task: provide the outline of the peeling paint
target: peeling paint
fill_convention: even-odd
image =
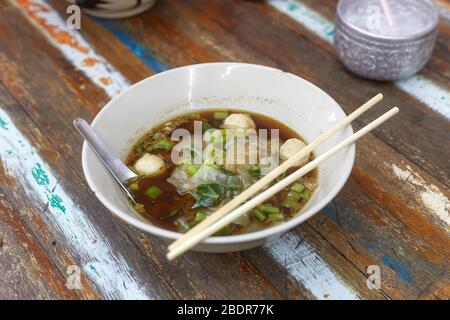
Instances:
[[[49,224],[56,224],[64,236],[84,260],[83,269],[102,290],[106,297],[148,298],[148,293],[133,280],[132,274],[122,257],[114,255],[109,251],[109,245],[94,225],[91,225],[85,214],[56,183],[56,179],[47,166],[25,139],[21,138],[25,143],[25,151],[16,151],[17,143],[11,144],[0,135],[0,151],[15,148],[12,156],[3,159],[6,171],[13,175],[26,189],[30,189],[29,197],[36,200],[42,207],[49,202],[49,197],[40,190],[39,184],[26,173],[38,162],[48,176],[50,185],[54,184],[58,198],[53,199],[55,207],[51,206],[46,214],[59,214],[48,218]],[[47,36],[55,46],[59,48],[71,62],[111,96],[128,87],[128,81],[101,57],[97,55],[85,40],[77,32],[66,29],[64,21],[42,0],[10,0],[15,2],[25,13]],[[265,246],[268,253],[281,265],[287,262],[287,271],[315,296],[319,299],[359,299],[356,293],[346,285],[327,263],[309,244],[302,240],[294,233],[289,233]],[[98,20],[102,25],[113,33],[145,63],[157,72],[167,70],[148,51],[130,38],[127,34],[115,29],[112,24],[103,20]],[[64,206],[67,218],[60,219],[64,212],[56,206]],[[326,29],[327,36],[333,36],[333,29]],[[25,162],[24,156],[34,154]],[[74,228],[72,218],[78,223]],[[118,286],[122,282],[127,285]]]
[[[427,184],[425,180],[409,166],[403,169],[394,164],[386,164],[386,166],[391,168],[395,176],[399,179],[412,185],[417,191],[417,198],[416,200],[420,202],[428,212],[432,214],[443,222],[445,227],[450,228],[450,200],[442,193],[438,187],[432,184]]]
[[[98,55],[86,40],[81,35],[78,31],[67,28],[66,23],[55,10],[48,5],[45,0],[9,0],[12,4],[19,8],[30,21],[39,28],[55,47],[59,49],[63,54],[75,67],[81,71],[97,85],[103,89],[111,97],[115,96],[129,86],[128,80],[122,75],[110,64],[102,57]],[[103,79],[109,79],[107,82]]]
[[[409,285],[413,284],[412,283],[412,279],[409,271],[407,267],[402,261],[395,259],[392,258],[386,255],[381,258],[383,262],[397,273],[401,279],[407,283]]]
[[[80,266],[96,286],[105,298],[118,299],[151,299],[149,293],[136,281],[132,271],[123,257],[116,252],[112,251],[111,245],[103,234],[90,220],[85,212],[72,200],[70,196],[59,183],[57,178],[45,162],[27,140],[15,126],[5,111],[0,106],[0,119],[9,124],[7,129],[0,129],[0,157],[5,173],[15,178],[25,194],[41,213],[44,220],[55,231],[58,238],[65,239],[69,250],[80,264]],[[120,284],[126,283],[126,289]]]
[[[318,299],[323,300],[327,299],[332,300],[358,300],[359,298],[355,292],[345,284],[322,257],[316,252],[312,246],[302,239],[295,232],[290,232],[280,237],[275,239],[265,246],[266,251],[270,254],[277,260],[279,264],[284,266],[289,274],[298,281]]]

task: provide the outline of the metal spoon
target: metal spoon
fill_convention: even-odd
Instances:
[[[83,137],[105,166],[118,183],[128,197],[135,203],[136,203],[132,194],[131,194],[126,186],[128,181],[137,177],[137,175],[132,171],[115,155],[87,122],[83,118],[78,118],[73,121],[74,126]]]

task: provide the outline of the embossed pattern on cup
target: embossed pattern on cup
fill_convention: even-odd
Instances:
[[[342,16],[342,7],[352,1],[344,0],[339,1],[336,22],[336,29],[334,40],[338,55],[342,62],[349,70],[362,77],[370,79],[383,81],[390,80],[396,80],[406,78],[418,72],[427,63],[431,56],[435,42],[437,33],[437,29],[438,15],[436,7],[430,2],[424,1],[423,4],[427,6],[421,10],[427,10],[431,18],[436,20],[431,25],[432,27],[409,37],[389,37],[377,35],[348,24]]]

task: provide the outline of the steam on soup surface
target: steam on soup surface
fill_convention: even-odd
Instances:
[[[305,146],[301,137],[295,132],[278,121],[262,115],[239,111],[215,110],[208,110],[184,115],[156,127],[142,137],[133,147],[126,161],[127,165],[138,174],[139,178],[129,184],[129,188],[138,203],[135,207],[138,212],[153,224],[166,229],[184,233],[255,182],[277,165],[277,161],[284,161]],[[259,206],[220,231],[217,235],[239,234],[259,230],[287,220],[297,213],[308,201],[316,187],[317,171],[312,171]],[[172,136],[177,129],[190,134],[191,140],[173,141]],[[284,174],[289,174],[310,160],[309,155]],[[260,129],[267,129],[267,140],[265,137]],[[201,143],[194,146],[193,142],[197,137]],[[183,155],[175,159],[172,154]],[[237,141],[244,147],[239,149]],[[243,156],[236,160],[243,151]]]

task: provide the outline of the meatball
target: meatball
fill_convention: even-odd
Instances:
[[[163,172],[165,168],[165,163],[163,159],[159,156],[146,153],[135,163],[134,167],[138,173],[138,174],[147,176],[151,175],[155,175]]]
[[[291,138],[293,139],[289,139],[284,143],[283,144],[280,149],[280,157],[283,162],[289,159],[290,158],[306,146],[306,144],[300,140],[295,138]],[[296,163],[295,162],[295,166],[302,166],[308,162],[310,158],[310,154],[308,154],[303,157]]]
[[[224,126],[225,128],[234,129],[253,129],[257,128],[253,120],[249,115],[243,114],[234,113],[230,115],[224,120]]]

